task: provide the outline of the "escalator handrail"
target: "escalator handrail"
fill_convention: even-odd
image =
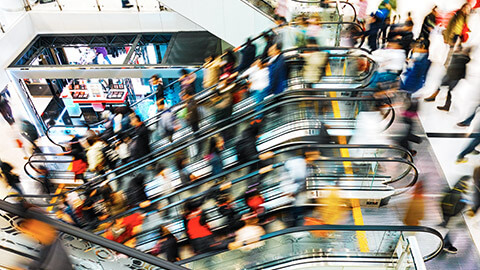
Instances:
[[[433,228],[422,226],[381,225],[312,225],[310,226],[304,226],[292,227],[266,234],[260,237],[260,241],[265,241],[265,240],[284,235],[298,232],[319,231],[392,231],[424,233],[428,233],[437,237],[442,244],[431,254],[424,256],[424,261],[429,261],[438,255],[443,248],[444,243],[442,234]],[[175,263],[181,265],[201,259],[229,251],[230,250],[222,250],[224,251],[208,252],[192,257]]]
[[[261,115],[269,111],[275,107],[302,100],[309,101],[355,101],[370,100],[373,98],[367,97],[356,97],[352,98],[340,97],[332,98],[324,97],[326,98],[314,97],[304,97],[300,98],[290,98],[265,107],[262,110],[257,112],[251,111],[242,116],[228,125],[216,130],[211,131],[206,134],[200,135],[200,137],[193,140],[182,145],[184,148],[195,144],[216,134],[229,128],[231,128],[248,119],[255,116]],[[139,160],[143,160],[160,152],[160,151],[164,149],[160,148],[143,157],[138,160],[134,160],[127,163],[106,173],[107,174],[97,176],[91,179],[88,183],[84,184],[91,186],[103,181],[103,178],[111,174],[122,170],[136,164]],[[148,166],[147,164],[151,164],[165,157],[169,154],[177,153],[180,149],[174,149],[168,151],[160,156],[136,167],[137,168]],[[292,91],[286,91],[276,96],[278,97],[288,95]],[[272,99],[266,99],[258,104],[268,104]],[[70,190],[73,191],[82,188],[83,185]],[[219,122],[225,122],[229,119],[224,119]],[[172,147],[172,145],[170,144],[164,147]],[[128,170],[131,174],[133,168]],[[176,147],[182,142],[177,142]],[[119,178],[117,175],[114,179]],[[127,174],[120,174],[123,176]]]
[[[335,144],[320,144],[313,142],[308,142],[301,141],[297,142],[293,142],[277,145],[274,148],[267,151],[262,151],[261,153],[273,151],[275,155],[288,151],[292,151],[300,149],[307,146],[319,148],[340,149],[346,148],[351,149],[369,149],[373,148],[397,150],[402,152],[407,155],[406,161],[413,162],[413,158],[410,152],[406,149],[397,145],[380,145],[374,144],[370,145],[364,144],[347,144],[343,145]],[[161,197],[157,200],[162,200],[186,191],[192,188],[195,188],[208,182],[225,176],[235,171],[253,164],[260,161],[260,159],[256,159],[240,165],[234,168],[226,170],[219,174],[211,176],[203,180],[197,181],[189,186],[183,187],[167,195]],[[30,198],[40,198],[60,196],[62,194],[35,194],[29,195],[27,194],[21,197]],[[20,194],[10,194],[5,198],[16,197],[20,197]],[[358,161],[358,157],[357,159],[354,161]]]
[[[139,169],[150,165],[187,147],[198,144],[200,142],[216,134],[233,127],[255,116],[263,114],[277,107],[294,102],[309,101],[336,101],[341,100],[345,101],[360,100],[358,101],[367,100],[371,100],[371,98],[360,97],[350,98],[341,97],[331,98],[310,97],[298,97],[286,99],[265,107],[261,110],[257,112],[251,111],[242,116],[241,118],[233,121],[230,124],[218,129],[213,130],[208,133],[201,135],[197,138],[182,145],[182,147],[178,147],[169,150],[157,157],[144,162],[144,163],[137,166],[117,175],[108,181],[109,182],[118,179]],[[93,186],[104,181],[106,176],[119,171],[136,163],[140,160],[148,159],[148,155],[137,160],[132,161],[105,174],[94,177],[87,183],[74,188],[68,191],[70,192],[82,189],[86,186]],[[67,192],[63,192],[55,196],[60,196],[66,194]],[[161,150],[148,154],[151,155]],[[266,100],[262,101],[266,103]],[[221,121],[227,121],[225,119]]]
[[[65,223],[48,217],[40,212],[29,210],[25,212],[19,205],[15,205],[2,200],[0,202],[0,209],[4,211],[23,218],[32,218],[48,224],[52,226],[59,231],[82,239],[117,252],[139,260],[165,269],[180,270],[187,270],[187,268],[180,266],[154,256],[150,255],[116,242],[107,239]]]

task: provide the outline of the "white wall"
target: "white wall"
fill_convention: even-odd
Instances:
[[[241,45],[247,38],[261,33],[261,32],[274,26],[273,22],[262,14],[240,0],[161,0],[161,3],[184,16],[218,37],[235,46]]]

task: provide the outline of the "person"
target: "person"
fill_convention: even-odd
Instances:
[[[304,64],[302,72],[305,82],[310,83],[318,83],[323,75],[324,74],[324,70],[328,60],[328,53],[323,51],[307,50],[301,55],[305,60],[305,64]],[[316,48],[318,45],[314,38],[308,38],[307,41],[307,48]]]
[[[232,49],[227,49],[224,56],[225,60],[221,63],[222,70],[222,74],[221,74],[219,79],[221,80],[228,79],[234,72],[236,60],[236,58],[234,54]]]
[[[178,242],[176,238],[168,229],[163,226],[159,226],[159,230],[160,237],[153,249],[150,252],[150,254],[156,256],[161,253],[165,253],[168,261],[173,262],[179,261],[180,259]]]
[[[94,64],[98,64],[98,58],[100,54],[108,64],[111,65],[112,63],[108,56],[108,53],[105,47],[94,47],[95,53],[96,55],[93,62]]]
[[[55,190],[54,191],[54,186],[51,182],[50,180],[51,176],[49,171],[46,167],[42,165],[43,166],[39,166],[39,168],[34,168],[34,170],[38,173],[37,178],[40,182],[42,184],[43,190],[46,194],[53,194]]]
[[[87,149],[86,156],[87,157],[88,169],[91,172],[101,173],[104,171],[105,167],[105,157],[103,152],[103,148],[106,146],[95,134],[87,138],[87,142],[89,146]]]
[[[368,30],[363,32],[364,36],[368,37],[368,45],[371,51],[374,51],[378,49],[378,35],[383,25],[385,17],[385,14],[380,11],[376,11],[376,12],[371,14],[370,17],[369,29]]]
[[[205,158],[208,162],[211,167],[211,173],[212,175],[216,175],[222,172],[224,167],[221,155],[221,151],[223,148],[223,139],[217,136],[215,136],[210,138],[209,152],[207,156],[205,156]]]
[[[401,77],[400,85],[400,89],[404,90],[411,94],[417,91],[423,87],[425,83],[428,71],[431,65],[431,61],[429,59],[429,53],[428,48],[426,43],[418,39],[413,49],[411,59],[409,65]]]
[[[82,219],[86,229],[88,230],[93,229],[97,226],[98,220],[98,213],[95,209],[95,204],[99,201],[98,197],[97,190],[93,188],[88,188],[85,192],[86,196],[85,200],[84,200],[81,208],[80,208],[82,212]]]
[[[264,90],[267,94],[265,96],[269,94],[277,95],[281,93],[286,89],[287,85],[287,67],[282,52],[282,43],[275,43],[269,48],[268,52],[268,56],[270,57],[268,69],[269,69],[269,86]]]
[[[467,212],[467,215],[471,217],[475,216],[475,215],[480,207],[480,167],[476,166],[474,170],[473,175],[473,184],[472,186],[473,190],[473,194],[472,199],[473,203],[471,207]]]
[[[260,134],[260,124],[254,123],[245,128],[242,132],[240,138],[237,142],[235,150],[236,150],[237,160],[239,164],[246,163],[254,159],[256,159],[259,153],[256,147],[256,142]],[[256,165],[251,165],[249,171],[249,172],[253,172],[257,167]]]
[[[236,211],[235,206],[230,197],[230,194],[223,192],[217,196],[216,200],[216,204],[218,211],[222,216],[226,218],[227,222],[226,223],[227,225],[225,229],[225,232],[227,235],[234,232],[239,229],[243,227],[245,224],[237,210]]]
[[[135,128],[136,137],[134,137],[132,142],[134,146],[131,151],[132,159],[138,159],[146,156],[151,153],[150,144],[150,133],[148,129],[142,121],[138,115],[132,115],[131,121],[131,125]]]
[[[444,40],[452,49],[458,41],[462,42],[462,35],[464,28],[468,28],[467,25],[467,21],[471,8],[468,2],[463,4],[461,8],[457,11],[455,13],[449,21],[446,29],[442,33]],[[445,63],[448,64],[448,62]]]
[[[70,259],[69,255],[65,249],[64,244],[53,226],[33,218],[28,218],[21,221],[18,225],[19,230],[27,236],[36,240],[41,244],[40,251],[36,260],[32,260],[27,269],[38,270],[47,270],[56,269],[73,270],[74,268]]]
[[[10,91],[9,93],[7,86],[0,94],[0,112],[5,120],[10,126],[14,124],[15,122],[11,108],[9,102],[8,97],[10,97]]]
[[[157,122],[158,128],[158,129],[163,131],[164,135],[168,138],[170,142],[173,142],[174,126],[174,116],[170,108],[165,108],[165,104],[164,100],[162,100],[157,102],[157,107],[159,112],[161,112],[160,119],[161,120]]]
[[[465,156],[471,153],[477,154],[475,149],[480,143],[480,136],[479,129],[480,127],[475,127],[475,132],[472,132],[471,135],[473,138],[467,146],[458,154],[457,158],[456,163],[466,163],[468,160]],[[471,118],[470,122],[474,119],[474,114]]]
[[[396,10],[396,0],[382,0],[378,7],[378,10],[383,13],[384,17],[385,18],[386,18],[390,17],[391,13],[392,10]]]
[[[180,178],[182,185],[187,185],[193,181],[197,180],[196,179],[195,175],[187,168],[188,160],[183,154],[180,154],[176,159],[175,161],[177,169],[179,173]]]
[[[465,207],[467,203],[467,201],[464,197],[468,189],[468,182],[471,176],[462,176],[452,189],[447,190],[447,191],[442,198],[441,205],[443,221],[440,226],[446,228],[451,218],[461,213]],[[457,253],[457,248],[453,246],[449,233],[447,233],[444,238],[444,246],[443,251],[454,254]]]
[[[185,212],[183,215],[183,224],[186,231],[187,236],[193,249],[196,254],[199,254],[211,250],[215,242],[212,232],[206,221],[207,219],[205,214],[200,207],[201,205],[200,201],[188,200],[185,204]]]
[[[179,79],[181,87],[181,89],[180,96],[182,100],[185,100],[195,95],[196,91],[195,88],[196,74],[192,72],[193,73],[189,73],[186,69],[181,69],[181,76]]]
[[[239,65],[238,66],[235,70],[235,71],[242,72],[247,69],[252,65],[255,60],[256,54],[256,45],[252,43],[251,39],[249,37],[244,47],[240,52],[241,56]]]
[[[197,104],[196,99],[192,97],[188,99],[187,104],[187,111],[186,120],[190,126],[195,137],[198,137],[199,125],[200,119],[200,115]]]
[[[424,101],[429,102],[435,101],[436,96],[439,94],[441,86],[448,86],[448,91],[446,100],[444,106],[437,106],[437,109],[445,111],[449,111],[451,104],[451,100],[452,96],[451,93],[461,79],[465,78],[466,74],[466,66],[471,60],[470,56],[471,48],[458,48],[456,53],[453,54],[451,61],[447,69],[447,73],[443,78],[440,87],[430,96],[424,99]]]
[[[214,54],[213,54],[205,59],[204,68],[203,86],[205,90],[206,89],[211,87],[218,83],[221,74],[220,66],[221,62],[221,58]]]
[[[143,216],[137,212],[132,214],[125,217],[117,218],[112,225],[104,234],[105,238],[116,242],[125,244],[127,246],[131,247],[135,247],[135,240],[134,236],[141,231],[141,227],[143,222]]]
[[[158,102],[165,99],[165,97],[163,80],[158,74],[156,75],[151,76],[149,81],[152,86],[153,90],[153,91],[155,94],[155,98],[156,102]]]
[[[397,40],[392,40],[388,42],[388,43],[386,48],[377,50],[372,53],[372,57],[378,64],[378,69],[373,75],[371,79],[370,86],[373,88],[382,88],[382,84],[385,83],[393,82],[397,80],[402,70],[405,63],[406,56],[404,51]]]
[[[436,24],[436,20],[438,15],[438,7],[434,6],[429,14],[425,17],[423,21],[419,38],[420,41],[424,43],[426,49],[428,49],[430,45],[430,35],[431,31],[435,28]]]
[[[249,251],[263,246],[264,242],[259,240],[262,238],[260,237],[266,234],[266,232],[262,226],[258,225],[259,219],[254,215],[245,214],[242,218],[245,224],[242,228],[238,229],[235,233],[235,238],[234,242],[230,243],[227,247],[231,250],[239,248],[244,251]]]
[[[408,205],[407,211],[403,220],[403,223],[408,226],[420,226],[420,221],[424,218],[425,214],[425,200],[423,194],[424,193],[423,182],[420,181],[416,183],[414,190],[413,195]]]
[[[250,84],[250,93],[254,100],[255,104],[260,104],[263,100],[263,90],[267,88],[269,84],[269,76],[267,64],[268,61],[258,58],[254,62],[251,67],[244,72],[240,77],[244,77],[248,76],[248,80]],[[258,105],[254,108],[257,112],[263,109],[263,105]]]
[[[359,0],[356,5],[357,7],[357,17],[360,22],[364,22],[368,17],[367,11],[368,5],[368,0]]]
[[[134,207],[143,202],[148,201],[148,198],[145,189],[145,176],[142,174],[137,174],[130,182],[127,191],[126,195],[128,203],[129,206]]]
[[[122,8],[132,8],[133,6],[134,5],[130,4],[129,0],[122,0]]]
[[[269,53],[268,52],[271,46],[273,46],[274,43],[275,45],[274,38],[275,36],[272,34],[270,34],[266,32],[263,35],[263,37],[265,41],[265,46],[262,54],[261,57],[262,61],[263,59],[267,59],[269,57]]]
[[[399,39],[399,43],[406,55],[409,55],[409,53],[411,49],[411,44],[412,44],[414,40],[414,36],[412,31],[413,29],[413,21],[406,21],[403,27],[399,27],[395,28],[396,29],[392,31],[388,34],[394,39]]]
[[[226,80],[219,83],[219,88],[215,91],[211,100],[212,104],[211,106],[215,112],[214,118],[218,129],[225,127],[231,123],[231,118],[233,111],[233,96],[231,92],[232,87],[226,85]],[[222,137],[227,141],[233,138],[233,129],[226,129],[221,132]]]
[[[21,195],[25,194],[24,193],[20,185],[20,179],[18,175],[13,172],[12,173],[13,167],[11,164],[6,162],[0,161],[0,168],[2,171],[2,175],[7,184]]]

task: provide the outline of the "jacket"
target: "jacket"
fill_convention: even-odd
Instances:
[[[134,138],[133,144],[134,143],[131,154],[134,159],[140,158],[150,153],[150,135],[149,131],[143,123],[135,129],[135,133],[138,135]]]
[[[250,67],[253,62],[254,62],[256,54],[256,46],[253,44],[249,44],[240,52],[241,54],[241,58],[239,66],[237,68],[238,71],[242,71]]]
[[[189,239],[194,239],[206,237],[212,235],[212,233],[209,228],[206,222],[206,217],[202,210],[199,209],[191,213],[184,217],[184,226],[186,229],[187,234]]]
[[[101,141],[97,141],[91,146],[87,149],[87,153],[86,153],[88,164],[88,170],[93,172],[102,169],[105,162],[104,154],[103,153],[103,149],[106,145]]]
[[[466,66],[470,61],[471,60],[469,56],[462,53],[454,53],[452,57],[450,64],[447,69],[447,76],[449,80],[459,80],[465,78],[466,74]]]
[[[328,58],[328,53],[317,51],[319,52],[311,52],[304,55],[305,63],[303,68],[303,72],[304,80],[309,83],[317,83],[320,79],[323,74]]]
[[[447,29],[442,32],[445,44],[454,45],[454,40],[453,40],[455,36],[460,36],[462,33],[464,27],[467,22],[467,16],[460,10],[453,15],[448,24]]]
[[[427,73],[432,62],[427,58],[429,57],[428,53],[424,53],[416,59],[412,67],[407,68],[404,74],[405,75],[403,80],[401,80],[401,86],[400,84],[401,89],[411,93],[416,91],[423,87],[426,79]]]
[[[269,68],[269,86],[266,90],[268,94],[272,94],[276,95],[282,93],[286,89],[287,83],[287,68],[284,57],[280,54],[270,63]]]
[[[203,81],[203,86],[205,89],[210,87],[218,83],[221,71],[220,68],[220,62],[222,61],[218,58],[213,60],[205,66],[204,76]]]

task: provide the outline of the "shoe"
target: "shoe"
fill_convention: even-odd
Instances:
[[[474,150],[473,151],[469,153],[472,155],[479,155],[480,153],[480,151]]]
[[[412,155],[412,157],[415,157],[417,155],[417,151],[416,150],[412,150],[410,151]]]
[[[427,97],[429,98],[424,98],[424,101],[427,102],[431,102],[435,101],[435,98],[437,97]]]
[[[452,254],[456,254],[458,252],[457,248],[453,247],[455,246],[452,246],[448,247],[444,247],[443,249],[444,251]]]
[[[447,111],[449,111],[449,107],[441,106],[437,106],[437,109],[445,111],[449,112]]]
[[[466,124],[462,122],[460,122],[456,124],[458,127],[469,127],[469,124]]]
[[[131,8],[134,6],[131,4],[126,4],[128,5],[123,5],[122,8]]]
[[[456,163],[456,164],[465,163],[469,160],[468,159],[464,157],[462,158],[457,158]]]

